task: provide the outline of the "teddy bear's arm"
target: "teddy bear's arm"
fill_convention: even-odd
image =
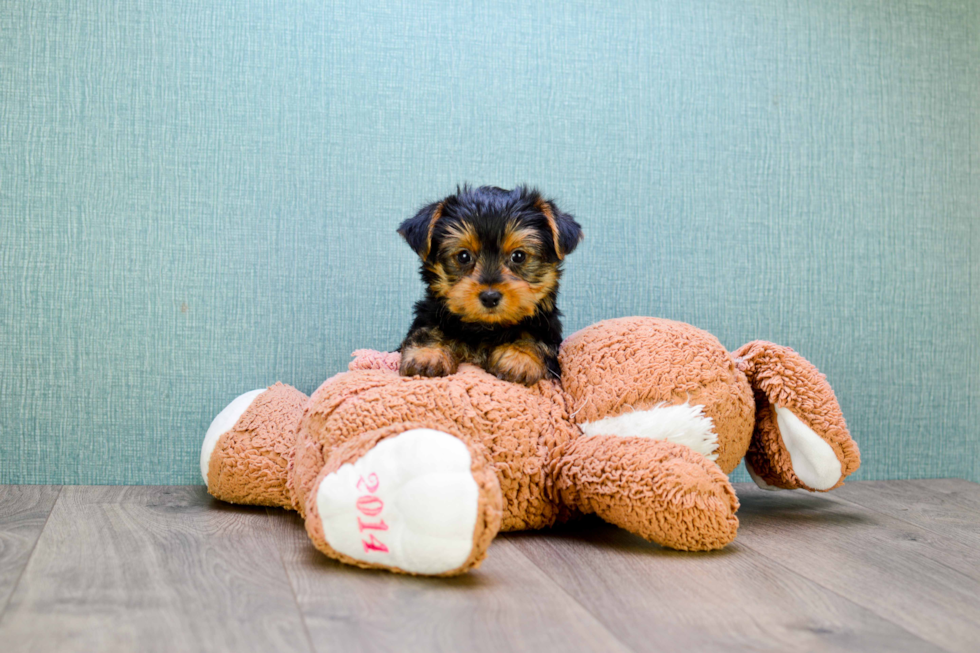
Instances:
[[[806,489],[812,491],[826,491],[841,485],[846,477],[858,469],[861,460],[858,446],[851,437],[835,395],[825,376],[807,360],[790,348],[763,341],[756,341],[745,345],[735,352],[737,365],[746,375],[756,394],[756,423],[750,446],[745,458],[746,467],[757,484],[766,489]]]
[[[722,548],[736,536],[738,500],[726,476],[715,464],[686,446],[663,440],[607,435],[583,436],[571,442],[563,452],[557,463],[557,484],[562,502],[585,513],[594,513],[607,521],[664,546],[682,550],[709,550]]]
[[[306,395],[288,385],[278,383],[268,388],[252,391],[237,398],[215,418],[205,437],[201,455],[201,472],[210,494],[217,498],[231,503],[283,507],[291,507],[292,503],[287,483],[287,472],[300,422],[307,399]]]

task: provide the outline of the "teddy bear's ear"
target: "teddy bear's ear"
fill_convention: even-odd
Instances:
[[[429,255],[434,229],[442,214],[443,202],[437,202],[425,206],[413,217],[404,221],[397,231],[424,261]]]
[[[583,237],[582,229],[573,216],[558,209],[553,201],[541,199],[537,201],[537,207],[543,214],[553,235],[555,252],[559,260],[574,250]]]

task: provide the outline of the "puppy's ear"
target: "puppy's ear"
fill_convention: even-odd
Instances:
[[[413,250],[424,260],[428,257],[431,246],[432,238],[435,227],[441,216],[443,206],[441,202],[437,202],[424,207],[413,217],[404,221],[398,229],[398,233],[402,236]]]
[[[581,227],[572,216],[559,210],[554,202],[542,199],[537,201],[537,207],[543,214],[553,235],[555,251],[559,261],[574,250],[583,237],[583,233]]]

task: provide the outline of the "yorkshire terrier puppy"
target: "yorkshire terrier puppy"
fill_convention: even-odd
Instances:
[[[556,302],[563,258],[574,250],[583,235],[579,223],[533,189],[521,186],[510,191],[486,186],[475,189],[465,186],[449,197],[424,207],[418,214],[402,223],[398,231],[422,260],[421,275],[426,285],[425,297],[415,305],[414,320],[401,346],[400,374],[436,377],[454,373],[461,362],[474,363],[503,380],[532,385],[546,376],[561,377],[557,354],[562,338],[562,327]]]

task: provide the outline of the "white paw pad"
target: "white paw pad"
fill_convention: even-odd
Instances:
[[[789,454],[794,473],[806,485],[816,490],[826,490],[832,488],[840,480],[842,473],[842,465],[831,446],[811,429],[790,410],[774,404],[778,427],[784,444]]]
[[[479,490],[471,472],[471,457],[464,443],[454,436],[430,429],[414,429],[381,441],[353,464],[345,464],[322,480],[317,490],[316,501],[326,541],[335,550],[360,561],[383,565],[421,574],[440,574],[460,567],[471,554],[479,500]]]

